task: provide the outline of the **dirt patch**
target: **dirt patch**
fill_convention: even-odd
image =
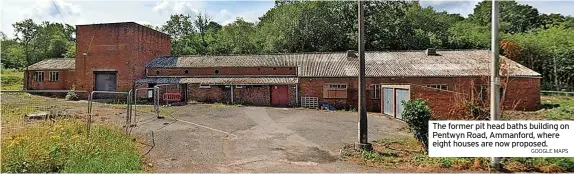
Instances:
[[[286,157],[287,160],[293,162],[307,162],[324,163],[328,163],[336,161],[337,159],[336,157],[331,155],[328,151],[321,149],[317,147],[295,147],[284,150]]]

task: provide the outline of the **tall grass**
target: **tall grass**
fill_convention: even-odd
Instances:
[[[26,129],[10,135],[2,135],[2,146],[1,172],[6,173],[20,172],[31,173],[58,172],[84,173],[101,172],[105,173],[114,172],[141,172],[143,159],[138,151],[136,142],[133,142],[129,136],[125,134],[120,130],[112,126],[102,125],[94,125],[90,135],[90,139],[86,138],[85,129],[85,123],[69,119],[63,119],[52,125],[48,123],[44,123],[34,127],[30,127]]]
[[[0,77],[1,85],[1,89],[6,90],[15,90],[22,89],[24,76],[22,71],[11,69],[1,69]]]

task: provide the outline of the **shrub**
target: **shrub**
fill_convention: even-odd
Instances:
[[[417,100],[412,100],[403,102],[404,106],[404,110],[402,114],[404,121],[406,122],[414,136],[421,144],[426,153],[428,149],[428,122],[431,117],[431,112],[428,105],[426,101],[419,99],[415,99]]]
[[[70,100],[75,101],[79,100],[79,96],[74,92],[73,91],[69,91],[65,97],[65,100]]]

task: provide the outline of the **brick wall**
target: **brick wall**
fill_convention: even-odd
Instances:
[[[117,71],[117,87],[118,91],[126,91],[132,88],[134,84],[134,80],[145,76],[145,65],[153,58],[170,54],[170,45],[169,36],[132,22],[126,23],[97,24],[91,25],[78,25],[76,37],[77,38],[76,49],[76,79],[77,89],[91,91],[94,89],[94,71]]]
[[[188,84],[187,87],[188,94],[189,100],[211,103],[226,103],[230,102],[229,98],[230,94],[230,88],[225,88],[223,85],[222,87],[218,86],[212,86],[209,88],[199,88],[199,84]]]
[[[465,111],[466,106],[465,101],[470,100],[470,95],[468,94],[436,89],[417,85],[410,85],[410,95],[411,99],[422,99],[428,102],[429,108],[430,108],[435,119],[462,119],[466,117],[462,117],[470,113]]]
[[[216,69],[220,73],[217,75],[296,75],[297,71],[295,67],[218,67],[211,67],[209,68],[147,68],[147,76],[186,76],[209,75],[216,75]],[[185,73],[187,69],[187,74]]]
[[[271,96],[270,86],[243,86],[243,88],[238,88],[234,89],[234,103],[239,104],[247,105],[264,106],[270,106]]]
[[[52,70],[36,71],[30,70],[24,73],[29,77],[27,78],[28,84],[28,89],[33,90],[67,90],[71,89],[74,84],[75,78],[75,71],[73,70]],[[44,72],[44,77],[42,82],[36,82],[34,76],[35,72]],[[50,72],[58,72],[58,80],[56,81],[49,81],[49,78]]]
[[[300,93],[299,97],[305,96],[310,97],[318,97],[320,103],[326,103],[337,106],[339,108],[345,108],[351,106],[356,109],[358,97],[358,83],[357,78],[299,78],[300,88]],[[407,85],[412,84],[422,85],[431,84],[441,84],[448,85],[449,89],[457,92],[467,94],[472,101],[477,101],[476,92],[476,86],[484,85],[488,85],[489,77],[472,77],[442,78],[427,78],[391,77],[383,78],[366,78],[367,89],[373,84],[388,84],[392,85],[405,84]],[[504,103],[505,109],[531,110],[535,110],[540,101],[540,78],[510,78],[507,92]],[[341,99],[323,99],[323,85],[326,83],[340,83],[348,85],[348,93],[347,98]],[[367,110],[373,112],[381,112],[381,99],[372,99],[367,91]],[[488,103],[483,103],[484,106],[488,106]]]
[[[248,86],[242,86],[242,88],[234,88],[234,96],[233,100],[234,104],[250,105],[255,106],[267,106],[271,105],[271,86],[267,85],[250,85]],[[188,94],[189,100],[193,100],[203,102],[212,103],[216,102],[221,103],[231,103],[231,89],[224,86],[211,86],[211,88],[199,88],[199,84],[187,84]],[[295,94],[295,85],[288,85],[288,89],[290,104],[289,106],[296,106]]]

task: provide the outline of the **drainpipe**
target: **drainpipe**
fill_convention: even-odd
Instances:
[[[298,88],[298,84],[295,84],[295,92],[296,106],[300,105],[299,104],[298,95],[299,97],[298,91],[299,93]]]
[[[230,96],[231,100],[231,104],[234,104],[234,90],[232,82],[230,85],[231,93],[231,98]]]

